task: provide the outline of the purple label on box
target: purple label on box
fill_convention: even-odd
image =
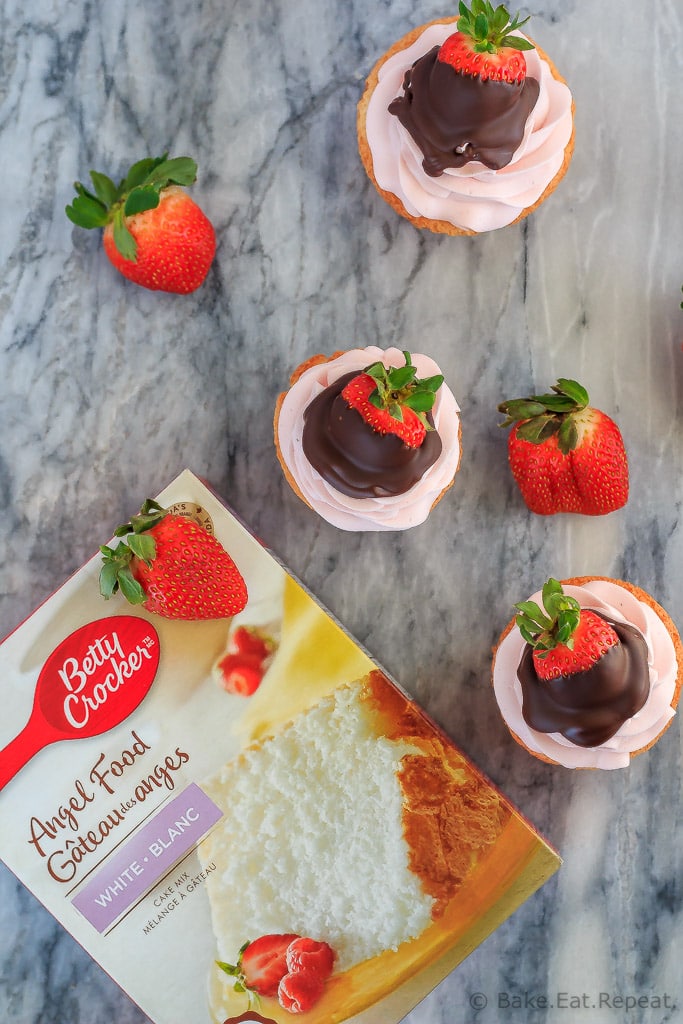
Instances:
[[[182,793],[166,804],[133,835],[131,839],[106,862],[75,896],[72,903],[99,932],[103,932],[154,885],[179,859],[192,849],[205,834],[222,816],[222,812],[196,784],[190,784]]]

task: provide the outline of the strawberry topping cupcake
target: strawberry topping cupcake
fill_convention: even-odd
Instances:
[[[461,458],[459,408],[436,363],[425,355],[368,347],[335,354],[331,359],[318,355],[298,368],[292,376],[290,390],[278,398],[275,414],[275,439],[278,456],[287,480],[302,500],[334,526],[351,531],[401,530],[421,524],[445,491],[451,486]]]
[[[494,652],[493,685],[499,708],[514,738],[531,753],[545,761],[571,768],[617,769],[628,765],[631,758],[650,748],[673,720],[680,693],[683,662],[680,637],[668,614],[646,592],[626,582],[599,577],[580,577],[563,582],[549,578],[542,591],[515,606],[519,614],[506,627]]]
[[[381,195],[399,213],[420,228],[453,235],[471,235],[505,226],[524,218],[552,192],[566,171],[573,151],[573,102],[569,89],[548,57],[519,29],[528,19],[511,18],[503,5],[495,8],[486,0],[478,0],[469,7],[460,2],[460,16],[420,26],[401,39],[378,62],[368,78],[358,109],[359,150],[365,169]]]

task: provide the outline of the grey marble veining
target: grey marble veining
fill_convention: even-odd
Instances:
[[[680,69],[683,23],[681,5],[652,0],[645,21],[617,0],[600,4],[600,24],[622,26],[618,48],[586,34],[586,4],[543,0],[533,9],[533,34],[568,79],[576,101],[576,150],[569,172],[552,198],[523,224],[474,239],[450,239],[417,232],[386,207],[364,176],[355,145],[355,108],[365,76],[378,56],[410,27],[453,11],[431,2],[336,0],[206,0],[107,4],[102,0],[5,0],[0,6],[0,174],[4,189],[0,241],[0,499],[0,634],[10,631],[110,535],[112,527],[187,466],[209,481],[558,847],[564,868],[407,1017],[408,1024],[595,1024],[683,1020],[683,990],[677,952],[683,940],[680,726],[626,771],[576,773],[544,767],[510,741],[489,693],[490,649],[516,602],[551,575],[597,574],[628,578],[651,592],[683,625],[682,311]],[[282,480],[271,441],[272,408],[292,369],[309,355],[359,343],[414,348],[437,358],[462,407],[464,458],[455,486],[423,527],[400,535],[342,534],[308,512]],[[148,293],[118,278],[104,257],[97,234],[74,229],[62,211],[92,166],[118,177],[132,160],[167,149],[197,157],[200,177],[192,192],[216,225],[219,251],[204,287],[188,298]],[[508,473],[497,403],[564,376],[576,376],[622,427],[630,458],[632,491],[627,508],[602,520],[532,517],[524,508]],[[0,1018],[10,1024],[140,1024],[146,1019],[3,868],[0,874]],[[676,1009],[570,1006],[571,997],[666,996]]]

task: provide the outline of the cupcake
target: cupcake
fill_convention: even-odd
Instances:
[[[679,635],[667,612],[642,589],[623,581],[600,577],[577,577],[563,583],[550,578],[541,592],[515,606],[519,614],[507,625],[494,651],[493,684],[498,706],[515,740],[541,760],[571,768],[625,768],[633,757],[651,748],[672,721],[679,698],[682,678],[683,652]]]
[[[493,8],[489,2],[479,2],[476,16],[461,2],[461,16],[428,23],[406,34],[378,61],[369,76],[358,109],[357,121],[360,155],[368,175],[384,199],[415,226],[450,235],[472,235],[509,225],[527,216],[550,195],[566,172],[574,148],[573,97],[551,60],[528,37],[517,31],[525,22],[510,18],[504,7]]]
[[[453,482],[461,456],[459,408],[436,363],[427,356],[370,346],[337,353],[329,358],[318,354],[297,368],[292,375],[289,390],[279,396],[275,409],[274,428],[276,449],[284,474],[294,491],[312,509],[332,525],[351,531],[405,530],[425,521],[430,511]]]

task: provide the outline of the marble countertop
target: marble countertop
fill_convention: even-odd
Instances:
[[[568,173],[553,197],[524,223],[475,238],[448,238],[417,231],[382,202],[363,172],[356,146],[355,109],[365,77],[377,57],[412,26],[455,11],[432,3],[295,0],[147,0],[114,4],[98,0],[6,0],[1,9],[0,165],[3,183],[1,260],[0,633],[6,634],[109,537],[112,528],[187,466],[206,479],[511,798],[563,854],[564,867],[405,1019],[410,1024],[671,1021],[683,1019],[683,992],[678,952],[683,944],[681,733],[677,720],[656,747],[624,771],[577,773],[540,764],[509,739],[489,689],[491,647],[519,601],[550,576],[604,575],[627,579],[647,589],[683,625],[683,415],[680,170],[683,160],[679,89],[683,10],[658,4],[632,24],[619,0],[604,0],[597,18],[620,38],[616,47],[600,31],[589,37],[585,4],[542,0],[533,8],[533,35],[567,78],[576,100],[576,150]],[[462,407],[464,457],[455,485],[423,526],[401,534],[343,534],[309,512],[286,485],[275,457],[271,425],[274,402],[294,366],[314,353],[373,343],[427,352],[439,362]],[[167,150],[195,155],[200,175],[192,193],[217,227],[217,256],[204,287],[187,298],[144,291],[118,276],[104,257],[97,232],[76,230],[63,214],[75,181],[95,167],[120,177],[132,160]],[[560,376],[577,377],[622,428],[630,459],[632,493],[626,508],[601,519],[533,516],[522,503],[508,471],[497,403],[551,384]],[[0,871],[0,1018],[8,1024],[141,1024],[147,1019],[3,867]]]

